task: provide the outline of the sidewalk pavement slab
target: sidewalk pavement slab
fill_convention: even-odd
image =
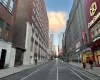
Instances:
[[[80,63],[70,62],[69,64],[73,66],[77,67],[84,70],[97,76],[100,76],[100,67],[93,67],[93,69],[90,69],[90,65],[88,64],[86,64],[86,69],[83,69],[83,67],[82,63]]]
[[[0,70],[0,78],[2,78],[15,74],[27,69],[29,69],[33,67],[35,67],[44,63],[48,61],[43,61],[45,62],[39,62],[37,65],[33,64],[29,65],[25,65],[17,67],[16,67],[5,69]]]

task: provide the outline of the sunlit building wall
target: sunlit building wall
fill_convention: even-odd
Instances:
[[[45,5],[44,0],[18,0],[18,5],[17,9],[16,22],[14,30],[15,30],[14,33],[14,43],[16,47],[16,54],[15,61],[15,65],[20,65],[24,64],[25,65],[32,64],[34,63],[34,59],[38,59],[36,60],[41,61],[45,59],[46,59],[47,55],[48,57],[48,52],[47,52],[49,45],[49,34],[48,19]]]

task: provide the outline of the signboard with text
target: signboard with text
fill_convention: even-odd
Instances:
[[[85,10],[86,14],[85,12],[87,24],[89,36],[90,40],[91,39],[91,35],[90,31],[92,27],[94,27],[95,24],[98,23],[99,19],[100,21],[100,0],[84,0],[84,6]]]

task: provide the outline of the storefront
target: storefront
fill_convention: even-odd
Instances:
[[[100,66],[100,34],[94,37],[89,45],[91,48],[93,55],[93,60],[97,66]]]
[[[91,54],[89,50],[88,52],[83,52],[83,61],[87,63],[88,63],[91,58]]]

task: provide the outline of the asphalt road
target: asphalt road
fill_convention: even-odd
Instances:
[[[33,68],[26,70],[11,76],[1,79],[0,80],[100,80],[100,78],[99,78],[95,76],[92,77],[96,77],[94,79],[90,77],[93,75],[91,75],[87,73],[87,75],[83,70],[83,72],[79,69],[73,67],[68,64],[65,63],[60,60],[56,60],[46,63],[43,64]]]

